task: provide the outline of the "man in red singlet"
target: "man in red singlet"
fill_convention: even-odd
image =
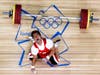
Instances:
[[[42,37],[39,31],[35,30],[33,32],[32,30],[31,36],[34,40],[35,41],[32,46],[31,48],[31,52],[29,54],[30,58],[32,62],[31,70],[35,70],[35,65],[37,58],[39,58],[43,59],[44,58],[50,62],[51,64],[56,65],[57,65],[58,61],[58,58],[57,49],[55,45],[51,39],[42,38]]]

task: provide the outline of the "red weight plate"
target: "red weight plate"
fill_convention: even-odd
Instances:
[[[81,18],[80,23],[80,29],[86,29],[87,28],[88,20],[88,9],[81,9],[81,15],[80,13]]]
[[[14,24],[21,24],[21,5],[20,4],[16,4],[13,11],[13,20]]]

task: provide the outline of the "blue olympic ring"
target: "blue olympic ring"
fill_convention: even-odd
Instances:
[[[52,25],[52,28],[57,29],[55,28],[59,28],[57,27],[62,24],[62,19],[59,17],[55,17],[51,18],[47,18],[49,19],[43,18],[42,17],[39,21],[40,24],[46,29],[50,28]]]
[[[39,21],[42,26],[46,29],[50,28],[50,25],[46,23],[48,23],[48,22],[45,18],[41,18]]]

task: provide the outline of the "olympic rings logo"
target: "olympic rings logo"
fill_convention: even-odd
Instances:
[[[59,25],[63,24],[62,23],[62,19],[59,17],[44,17],[40,19],[39,22],[45,29],[47,29],[51,27],[55,29],[59,27]]]

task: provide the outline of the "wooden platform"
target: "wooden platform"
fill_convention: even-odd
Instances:
[[[7,11],[12,8],[13,5],[16,4],[22,4],[23,8],[24,9],[25,9],[31,13],[33,14],[37,14],[39,10],[44,8],[50,5],[51,4],[56,4],[61,10],[64,14],[66,16],[79,17],[80,11],[83,8],[89,9],[94,12],[94,17],[100,18],[100,1],[98,0],[1,0],[0,3],[0,75],[33,75],[31,71],[30,70],[30,66],[20,67],[18,65],[19,57],[20,59],[21,50],[18,46],[16,42],[14,40],[16,33],[16,32],[18,28],[12,24],[12,20],[8,18],[8,16],[7,15],[3,15],[2,12]],[[38,62],[36,65],[37,69],[37,74],[33,74],[36,75],[100,75],[100,21],[94,23],[90,25],[89,29],[84,31],[80,30],[79,27],[78,21],[71,21],[71,22],[67,30],[65,31],[63,36],[65,40],[68,44],[70,49],[69,50],[66,54],[62,55],[71,62],[71,65],[67,67],[63,67],[51,68],[45,64],[43,63]],[[29,31],[31,24],[32,21],[30,20],[24,20],[26,19],[22,20],[22,26],[23,26],[22,30],[25,31]],[[27,56],[25,56],[24,63],[28,63],[28,61]],[[48,14],[51,14],[56,15],[56,14],[52,9],[50,10],[54,12],[48,12]],[[53,33],[53,31],[43,30],[46,31],[48,35],[49,34]],[[29,45],[25,45],[25,47],[28,51],[29,48]],[[23,18],[25,18],[24,16]],[[27,50],[26,52],[28,52]],[[27,55],[27,53],[25,54]]]

